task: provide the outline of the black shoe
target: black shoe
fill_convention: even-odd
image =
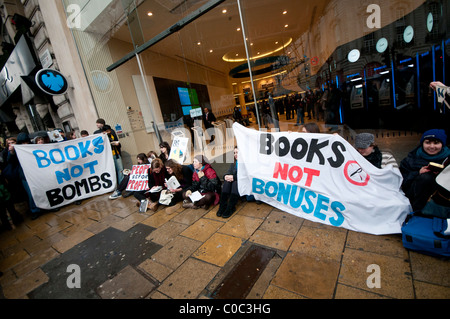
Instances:
[[[222,216],[226,209],[228,204],[228,200],[230,196],[230,194],[228,193],[222,193],[220,199],[220,205],[218,210],[216,214],[217,217],[222,217]]]
[[[225,210],[222,215],[222,218],[226,219],[232,216],[232,215],[236,210],[236,206],[238,202],[239,198],[239,196],[234,194],[231,194],[228,204]]]

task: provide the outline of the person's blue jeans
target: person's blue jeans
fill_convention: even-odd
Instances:
[[[22,184],[27,194],[28,198],[28,203],[30,211],[32,215],[36,215],[40,213],[41,212],[40,208],[37,207],[32,196],[32,194],[27,181],[24,179],[22,179]]]
[[[297,109],[297,123],[295,124],[304,124],[304,115],[303,108],[299,109]],[[300,121],[301,118],[301,123],[299,123]]]
[[[115,167],[117,178],[117,184],[119,185],[123,179],[124,178],[123,171],[124,168],[123,167],[122,159],[120,155],[119,156],[113,155]]]

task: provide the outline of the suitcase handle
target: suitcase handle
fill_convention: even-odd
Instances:
[[[448,224],[447,219],[438,218],[434,217],[436,218],[433,218],[433,224],[432,222],[433,232],[434,232],[436,236],[443,238],[450,238],[450,236],[444,234],[448,227]]]

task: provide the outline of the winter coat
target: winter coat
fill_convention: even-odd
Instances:
[[[193,192],[198,191],[203,194],[210,192],[215,192],[216,197],[214,203],[214,205],[218,204],[220,199],[219,195],[221,188],[221,183],[215,171],[210,164],[205,164],[201,171],[205,174],[200,179],[197,170],[194,171],[192,178],[192,185],[187,189]]]

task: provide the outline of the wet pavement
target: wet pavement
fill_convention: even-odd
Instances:
[[[450,262],[403,249],[400,235],[375,236],[307,221],[267,205],[253,202],[240,202],[234,215],[227,220],[216,216],[217,206],[209,209],[185,209],[180,206],[176,211],[168,211],[162,206],[155,212],[139,213],[134,196],[110,200],[108,194],[85,200],[79,205],[69,205],[56,212],[47,213],[32,221],[27,215],[24,222],[11,231],[0,232],[0,270],[4,273],[0,280],[0,297],[8,299],[192,299],[428,299],[450,299]],[[385,131],[376,139],[381,148],[392,150],[398,161],[421,139],[418,134],[408,132],[387,137]],[[343,128],[341,134],[351,140],[353,131]],[[26,211],[26,203],[16,206],[21,211]]]

